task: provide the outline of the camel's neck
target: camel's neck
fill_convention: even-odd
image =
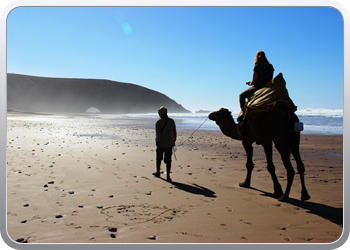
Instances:
[[[222,120],[216,122],[223,134],[227,136],[232,138],[233,139],[240,140],[242,139],[239,133],[238,134],[237,125],[234,121]]]

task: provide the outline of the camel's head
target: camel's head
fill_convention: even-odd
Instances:
[[[217,122],[223,119],[228,119],[232,121],[233,121],[233,119],[231,113],[228,109],[224,108],[221,108],[220,110],[210,113],[208,117],[209,119]]]
[[[218,126],[219,126],[221,131],[227,136],[237,140],[242,140],[241,136],[238,132],[237,128],[237,124],[235,123],[230,111],[228,109],[222,108],[221,109],[215,112],[210,113],[208,117],[211,120],[215,121]]]

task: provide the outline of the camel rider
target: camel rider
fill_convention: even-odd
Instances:
[[[256,90],[260,89],[265,86],[266,83],[273,79],[273,75],[274,69],[267,59],[265,54],[264,51],[258,51],[255,57],[254,61],[253,78],[251,82],[247,82],[246,84],[250,86],[249,88],[240,94],[239,99],[241,111],[238,117],[238,121],[242,121],[244,117],[244,115],[246,99],[248,99],[254,94]]]

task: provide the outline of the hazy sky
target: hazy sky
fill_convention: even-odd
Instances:
[[[161,92],[191,111],[196,111],[200,109],[213,110],[225,107],[233,111],[239,109],[238,95],[248,87],[244,82],[252,80],[253,62],[257,50],[265,50],[268,59],[275,69],[274,77],[281,71],[286,81],[289,94],[299,109],[316,108],[343,109],[343,20],[340,11],[330,7],[19,7],[10,12],[7,21],[7,72],[39,76],[54,77],[105,79],[132,83]]]

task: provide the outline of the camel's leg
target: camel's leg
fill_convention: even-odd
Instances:
[[[300,176],[301,183],[302,187],[301,194],[301,201],[308,200],[311,198],[309,195],[305,185],[304,175],[305,171],[305,168],[300,156],[299,147],[300,139],[300,135],[295,135],[295,136],[293,139],[292,153],[297,164],[297,169]]]
[[[270,142],[264,143],[263,146],[265,153],[267,161],[267,168],[272,178],[274,187],[274,196],[279,198],[283,196],[283,193],[282,188],[277,178],[275,171],[275,167],[273,163],[272,156],[273,151],[272,149],[273,145],[271,141]]]
[[[252,161],[253,155],[253,150],[252,143],[248,142],[243,140],[242,143],[246,152],[247,156],[247,160],[246,165],[247,173],[245,181],[243,183],[239,183],[239,186],[249,188],[251,183],[251,177],[252,171],[254,167],[253,160]]]
[[[287,202],[289,197],[289,195],[293,181],[295,173],[295,172],[291,163],[290,158],[290,154],[289,150],[279,150],[284,165],[287,171],[287,186],[284,195],[280,198],[278,200],[283,202]],[[278,150],[277,146],[276,147]]]

